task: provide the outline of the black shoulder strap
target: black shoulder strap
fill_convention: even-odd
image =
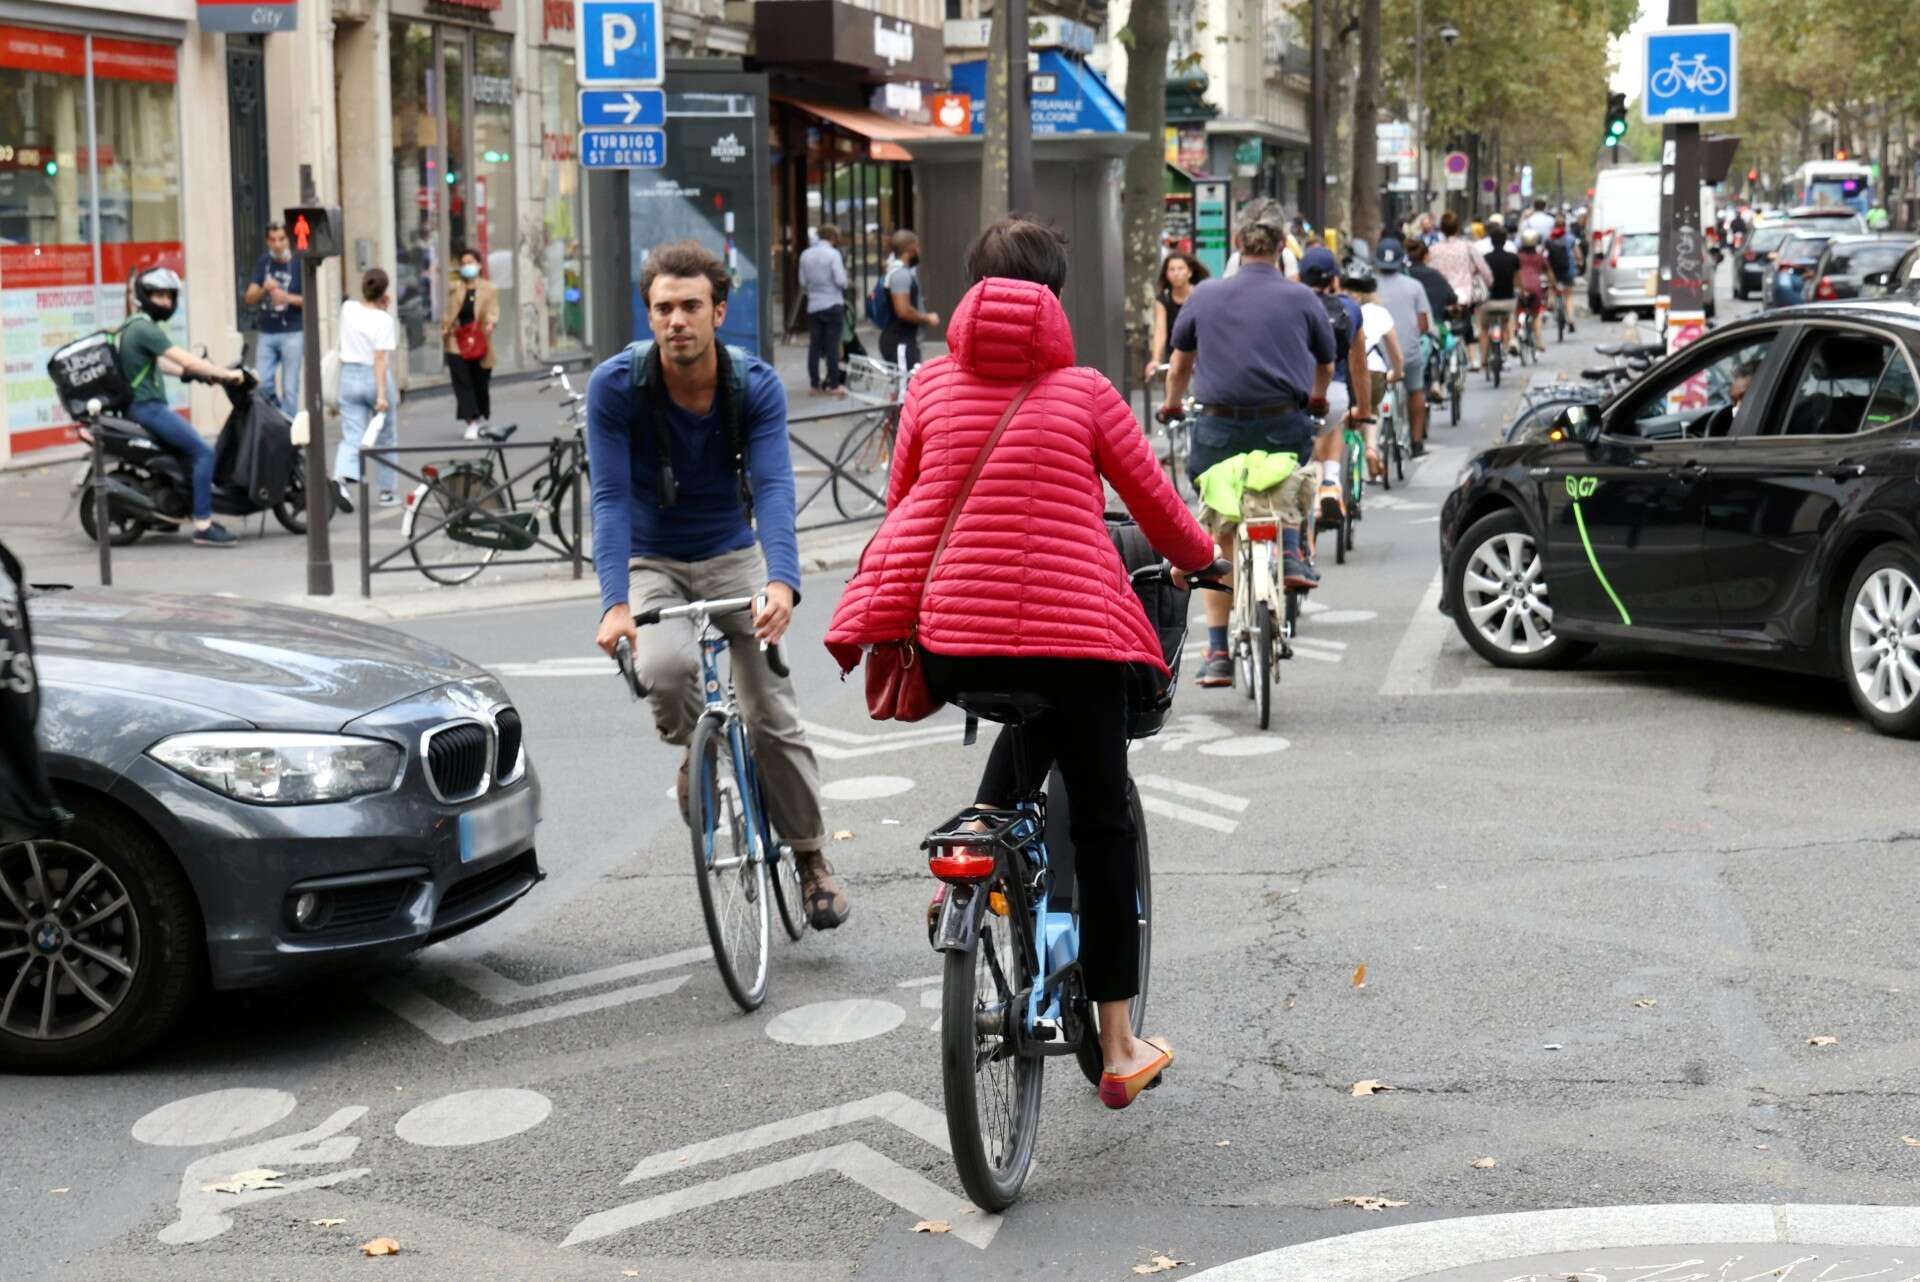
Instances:
[[[660,368],[660,357],[653,341],[641,340],[629,346],[630,385],[645,399],[635,398],[635,417],[637,421],[643,404],[655,445],[659,468],[657,500],[662,507],[672,507],[677,501],[677,488],[672,469],[666,419],[668,398]],[[752,489],[746,459],[745,405],[747,364],[752,356],[743,349],[725,344],[715,346],[718,371],[715,408],[720,413],[740,491],[742,506],[750,525],[753,519]]]

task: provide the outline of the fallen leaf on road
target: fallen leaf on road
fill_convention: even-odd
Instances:
[[[340,1218],[323,1218],[310,1221],[311,1224],[318,1227],[334,1227],[344,1224],[344,1220]]]
[[[851,830],[838,830],[833,833],[833,840],[838,841],[844,841],[852,839],[854,835]]]
[[[1644,997],[1633,1000],[1633,1006],[1640,1009],[1646,1009],[1654,1007],[1658,1004],[1656,999]]]
[[[1901,1137],[1902,1142],[1909,1147],[1920,1148],[1920,1139],[1910,1135]]]
[[[1564,1049],[1563,1044],[1553,1043],[1543,1045],[1543,1050],[1552,1051],[1559,1051]]]
[[[49,1190],[49,1194],[59,1195],[68,1194],[71,1190],[71,1186],[55,1188]]]
[[[1392,1200],[1375,1195],[1346,1196],[1334,1201],[1332,1205],[1343,1205],[1366,1211],[1377,1211],[1405,1206],[1407,1202]]]
[[[640,1271],[635,1269],[630,1269],[626,1270],[623,1270],[623,1276],[628,1277],[637,1277],[641,1276]]]
[[[916,1233],[946,1233],[951,1231],[951,1224],[944,1220],[919,1220],[911,1230]]]
[[[1835,1045],[1838,1039],[1832,1036],[1821,1035],[1808,1038],[1806,1043],[1810,1046],[1821,1047]]]
[[[884,826],[900,826],[902,821],[891,818],[883,818],[881,821]]]
[[[1479,1158],[1470,1163],[1471,1168],[1480,1170],[1491,1169],[1497,1166],[1497,1160],[1491,1156]]]
[[[360,1248],[365,1256],[372,1257],[395,1255],[400,1252],[400,1246],[397,1241],[389,1237],[379,1237],[363,1244]]]
[[[202,1186],[202,1191],[237,1194],[259,1189],[283,1188],[277,1181],[283,1173],[261,1167],[236,1173],[226,1180]]]
[[[1185,1265],[1192,1265],[1193,1261],[1173,1258],[1164,1254],[1155,1254],[1149,1263],[1131,1266],[1135,1274],[1144,1275],[1155,1274]]]
[[[1353,973],[1351,983],[1353,988],[1360,989],[1365,987],[1367,968],[1365,964],[1360,964]]]
[[[1224,1139],[1216,1142],[1215,1146],[1222,1148],[1230,1146],[1230,1141]]]
[[[1390,1091],[1396,1089],[1372,1078],[1353,1083],[1351,1090],[1352,1097],[1366,1097],[1382,1092]]]

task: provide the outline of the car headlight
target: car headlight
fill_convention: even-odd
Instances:
[[[230,797],[249,803],[285,805],[339,801],[392,788],[405,759],[401,747],[387,741],[339,735],[280,732],[212,732],[176,735],[154,745],[147,755],[187,778]]]

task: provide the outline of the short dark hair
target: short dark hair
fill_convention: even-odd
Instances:
[[[389,274],[381,268],[375,267],[367,270],[362,276],[361,289],[364,301],[377,302],[386,295],[390,285]]]
[[[1068,268],[1067,239],[1056,225],[1021,214],[1013,214],[999,220],[984,230],[965,256],[965,269],[971,282],[977,282],[989,276],[1041,283],[1057,295],[1063,290]]]
[[[915,246],[919,243],[917,234],[910,229],[902,228],[897,230],[892,234],[890,245],[895,256],[904,256],[906,250]]]
[[[1545,199],[1537,197],[1533,202],[1533,208],[1537,211],[1544,211],[1548,205]]]
[[[1424,240],[1414,239],[1405,246],[1409,261],[1417,263],[1425,262],[1428,257],[1428,247]]]
[[[1444,236],[1451,237],[1459,233],[1460,222],[1457,214],[1451,210],[1447,210],[1442,214],[1441,223],[1441,229]]]
[[[284,233],[286,229],[282,222],[275,220],[265,225],[264,234],[270,234],[277,231]]]
[[[819,239],[837,243],[842,234],[838,226],[832,223],[823,223],[818,226],[816,233]]]
[[[1487,229],[1488,240],[1496,250],[1504,248],[1508,238],[1504,227],[1494,226]]]
[[[1189,268],[1190,282],[1196,284],[1208,278],[1210,274],[1204,265],[1193,254],[1182,251],[1173,251],[1163,260],[1157,277],[1157,288],[1164,291],[1170,288],[1166,270],[1168,264],[1175,259],[1184,260]]]
[[[477,262],[481,262],[481,256],[477,250],[468,245],[459,245],[454,250],[454,258],[456,262],[467,257],[473,257]]]
[[[688,278],[704,276],[710,283],[713,304],[726,302],[731,282],[726,265],[718,256],[696,241],[682,240],[657,247],[648,254],[641,272],[640,285],[643,299],[650,304],[651,285],[661,276]]]

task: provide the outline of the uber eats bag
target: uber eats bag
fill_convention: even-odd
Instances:
[[[99,399],[105,412],[116,413],[125,410],[132,402],[134,389],[122,372],[118,357],[115,332],[98,331],[74,340],[57,349],[49,359],[47,367],[49,376],[68,414],[76,418],[85,414],[89,400]]]
[[[1167,582],[1155,581],[1133,585],[1149,622],[1157,634],[1170,675],[1164,675],[1149,665],[1138,663],[1129,664],[1128,691],[1128,738],[1135,739],[1150,737],[1162,729],[1171,706],[1186,637],[1190,593]],[[1109,513],[1106,518],[1109,534],[1128,573],[1157,565],[1163,560],[1130,517]]]

